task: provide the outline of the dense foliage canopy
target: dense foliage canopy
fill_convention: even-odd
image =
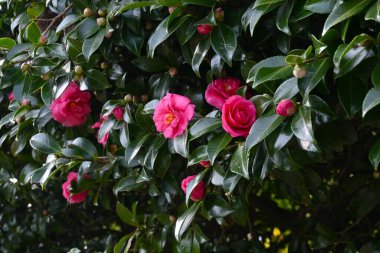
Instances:
[[[380,252],[380,88],[380,0],[112,0],[0,0],[0,252],[7,252],[143,252],[332,252],[361,253]]]

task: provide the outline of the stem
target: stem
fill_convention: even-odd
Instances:
[[[316,57],[305,60],[300,64],[305,64],[310,63],[314,61],[319,59],[326,58],[330,55],[327,54],[321,54],[317,56]]]
[[[51,23],[49,25],[42,34],[42,36],[46,34],[53,26],[57,21],[58,20],[66,14],[73,4],[74,3],[70,3],[64,10],[63,12],[57,15],[57,16],[52,19],[51,18]]]

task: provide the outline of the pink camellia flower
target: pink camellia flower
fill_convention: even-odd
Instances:
[[[11,103],[14,99],[15,98],[14,95],[13,90],[12,92],[8,94],[8,98]]]
[[[279,115],[284,116],[286,116],[284,117],[293,115],[296,111],[297,105],[296,107],[296,103],[293,100],[289,99],[285,99],[281,100],[279,104],[278,104],[276,108],[276,113]]]
[[[30,105],[30,99],[23,99],[21,105],[23,106]]]
[[[91,126],[92,129],[100,128],[104,121],[106,121],[108,118],[108,116],[104,116],[100,115],[100,117],[99,121],[98,121]],[[109,135],[109,133],[106,133],[103,137],[99,138],[99,130],[97,133],[98,138],[97,136],[98,143],[102,144],[104,146],[106,145]]]
[[[158,132],[163,132],[165,138],[170,138],[172,139],[182,134],[186,130],[188,123],[194,116],[195,105],[191,103],[190,99],[184,96],[169,93],[160,100],[155,109],[154,113],[153,118],[156,128]]]
[[[121,107],[119,106],[114,108],[112,114],[113,112],[113,116],[115,117],[115,119],[119,121],[123,119],[124,109]]]
[[[197,29],[199,34],[205,35],[211,33],[213,30],[213,26],[209,24],[201,24],[203,25],[198,25]]]
[[[223,105],[229,97],[230,97],[237,94],[236,93],[240,86],[240,81],[239,79],[227,77],[228,78],[223,78],[212,81],[208,86],[205,93],[205,97],[207,102],[211,105],[219,109],[220,110],[222,109]]]
[[[50,107],[51,113],[53,118],[64,126],[69,127],[78,126],[83,124],[87,119],[88,114],[91,112],[90,102],[91,96],[90,92],[86,91],[81,91],[77,85],[72,81],[66,88],[60,96],[60,97],[53,101]]]
[[[64,198],[70,203],[74,204],[83,202],[88,194],[90,190],[86,190],[76,194],[71,194],[70,190],[71,184],[72,180],[73,181],[77,182],[77,173],[75,172],[71,172],[68,174],[67,181],[62,184],[62,189]]]
[[[207,168],[208,167],[210,166],[210,162],[209,161],[205,161],[203,160],[199,162],[200,165]]]
[[[240,137],[238,136],[246,137],[248,136],[250,129],[252,125],[256,119],[256,109],[253,103],[246,99],[238,95],[234,95],[227,100],[223,106],[222,111],[222,125],[223,129],[227,132],[233,137]]]
[[[190,198],[191,200],[195,201],[199,201],[203,199],[205,194],[205,183],[202,181],[200,181],[195,187],[191,193]],[[185,193],[186,195],[186,190],[187,186],[195,177],[195,175],[194,175],[186,177],[183,181],[182,180],[181,187],[182,189]]]

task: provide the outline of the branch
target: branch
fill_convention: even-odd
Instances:
[[[46,28],[42,34],[43,37],[53,26],[57,21],[58,20],[66,14],[71,7],[72,7],[73,3],[70,3],[64,10],[63,12],[59,14],[51,20],[51,22],[47,28]]]

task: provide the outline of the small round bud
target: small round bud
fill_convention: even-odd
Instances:
[[[16,123],[19,124],[23,121],[23,117],[16,117],[15,120]]]
[[[75,82],[78,82],[81,78],[82,76],[78,74],[75,74],[73,78],[74,83]]]
[[[48,40],[46,36],[42,35],[41,37],[40,35],[39,41],[40,45],[45,46],[46,45]]]
[[[220,8],[215,9],[214,14],[215,20],[218,22],[223,22],[224,20],[224,13],[223,9],[219,7]]]
[[[297,106],[295,102],[290,99],[282,99],[278,105],[277,105],[276,109],[276,113],[279,115],[287,117],[287,116],[291,116],[296,112]]]
[[[199,162],[200,165],[206,168],[210,167],[210,162],[208,161],[203,160]]]
[[[106,19],[103,17],[99,17],[101,18],[97,18],[97,21],[96,19],[98,26],[103,27],[106,25]]]
[[[171,67],[168,71],[171,77],[174,77],[177,73],[177,69],[175,67]]]
[[[171,216],[170,214],[169,219],[173,224],[176,220],[176,217],[172,215]]]
[[[75,67],[74,72],[79,75],[83,74],[83,70],[82,66],[78,65],[76,66]]]
[[[113,32],[110,32],[106,34],[105,37],[105,38],[110,39],[112,36]]]
[[[101,17],[105,17],[107,14],[108,13],[104,10],[99,9],[98,11],[98,15]]]
[[[21,65],[21,70],[24,72],[28,72],[30,69],[30,64],[25,62]]]
[[[110,152],[112,155],[116,155],[115,154],[117,150],[117,145],[113,144],[110,144],[109,147]]]
[[[306,69],[302,66],[300,66],[297,64],[296,64],[293,69],[293,75],[297,78],[301,79],[301,78],[305,77],[306,73]]]
[[[25,106],[30,105],[30,101],[31,103],[30,99],[26,99],[28,98],[24,99],[23,98],[21,105],[21,106]]]
[[[124,100],[128,103],[132,102],[133,100],[132,96],[129,94],[127,94],[124,98]]]
[[[91,8],[85,8],[83,12],[83,14],[85,17],[89,17],[93,16],[93,12]]]
[[[248,233],[247,235],[247,239],[248,241],[252,241],[253,239],[253,237],[251,233]]]
[[[201,24],[203,25],[198,25],[197,29],[199,34],[205,35],[211,33],[213,30],[213,26],[210,24]]]
[[[103,70],[107,70],[109,68],[109,64],[107,62],[103,62],[100,64],[100,68]]]
[[[44,209],[42,213],[44,216],[48,216],[49,213],[48,210]]]
[[[168,8],[169,15],[170,14],[171,14],[175,11],[177,7],[172,6]]]
[[[145,23],[144,28],[149,31],[150,30],[154,29],[152,28],[154,27],[152,22],[148,21],[146,22]]]
[[[141,96],[141,101],[144,103],[148,102],[149,97],[147,96],[149,95],[145,95],[145,94]]]
[[[379,179],[380,177],[380,172],[376,171],[374,173],[373,171],[373,176],[375,179]]]
[[[121,52],[121,48],[117,46],[114,48],[115,53],[120,54]]]
[[[45,80],[43,81],[48,81],[51,77],[51,73],[49,72],[45,73],[44,72],[41,76],[41,79]]]

